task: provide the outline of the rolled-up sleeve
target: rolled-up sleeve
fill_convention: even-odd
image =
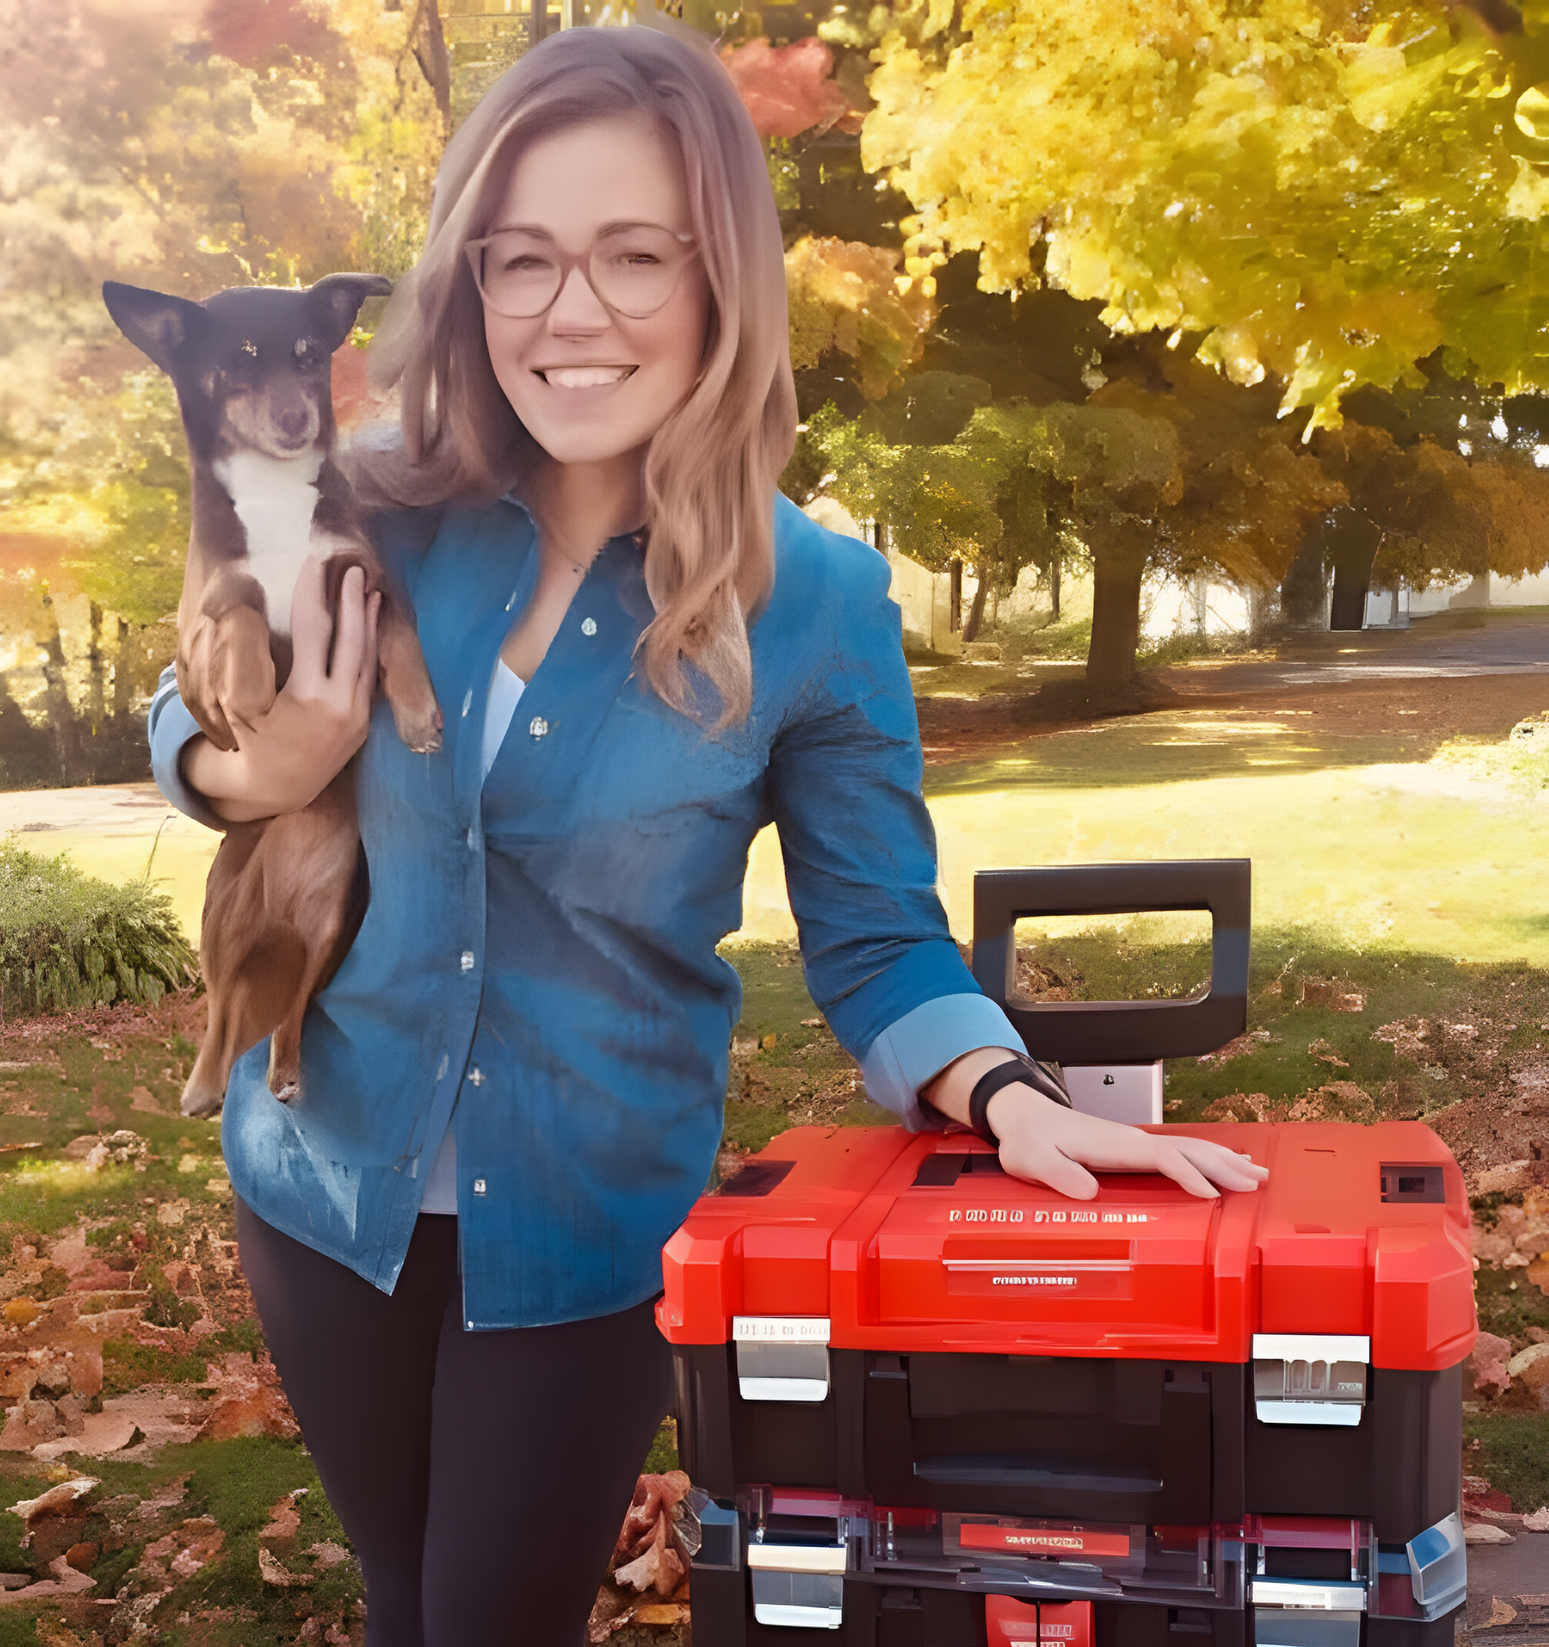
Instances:
[[[824,602],[821,620],[830,630],[828,663],[771,745],[768,796],[784,854],[788,893],[798,928],[809,989],[840,1042],[861,1064],[869,1095],[916,1129],[930,1124],[919,1107],[918,1090],[955,1058],[978,1047],[1022,1045],[1004,1012],[981,993],[951,936],[938,894],[935,836],[921,792],[923,763],[911,685],[902,652],[899,609],[887,596],[889,572],[883,557],[856,544]]]
[[[166,799],[179,810],[211,829],[224,830],[225,823],[199,794],[188,786],[181,775],[180,758],[186,744],[201,733],[201,728],[179,696],[174,667],[169,665],[162,673],[149,710],[148,731],[153,777]]]

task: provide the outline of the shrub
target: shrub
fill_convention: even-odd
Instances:
[[[148,1003],[198,977],[195,957],[172,912],[169,898],[144,880],[117,887],[84,874],[63,856],[51,858],[22,849],[13,836],[0,840],[0,1019],[99,1006],[121,1001]]]

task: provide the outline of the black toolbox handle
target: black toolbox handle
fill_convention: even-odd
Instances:
[[[974,881],[973,975],[985,994],[1004,1009],[1033,1056],[1070,1064],[1138,1063],[1212,1052],[1246,1030],[1251,918],[1251,859],[1217,859],[1042,867],[978,871]],[[1015,922],[1035,916],[1117,914],[1207,909],[1212,915],[1211,981],[1204,995],[1175,1001],[1017,1003],[1012,998],[1015,968]]]

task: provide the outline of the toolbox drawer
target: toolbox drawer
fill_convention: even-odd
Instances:
[[[870,1493],[879,1503],[926,1506],[938,1510],[1085,1518],[1108,1523],[1207,1522],[1211,1519],[1212,1460],[1210,1394],[1198,1368],[1171,1367],[1161,1362],[918,1352],[907,1356],[868,1354],[865,1393],[866,1474]]]

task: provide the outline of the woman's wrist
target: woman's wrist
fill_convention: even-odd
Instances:
[[[974,1088],[980,1078],[1013,1057],[1012,1049],[1001,1047],[983,1047],[963,1054],[936,1075],[919,1093],[920,1098],[948,1119],[970,1126],[969,1103]]]
[[[224,752],[202,734],[185,744],[178,767],[185,784],[203,799],[217,816],[229,823],[249,822],[294,810],[308,803],[312,796],[291,797],[288,786],[273,771],[255,775],[249,753],[240,748]]]

